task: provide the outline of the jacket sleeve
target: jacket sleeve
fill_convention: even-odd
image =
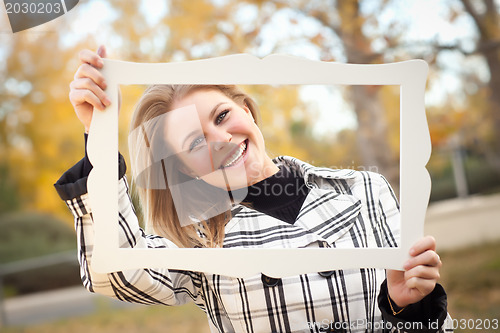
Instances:
[[[452,332],[451,325],[452,327],[451,318],[447,312],[447,296],[445,290],[441,285],[437,284],[433,292],[432,292],[419,302],[408,306],[399,315],[393,315],[388,300],[387,281],[385,280],[381,286],[378,298],[378,304],[385,322],[389,324],[385,327],[392,327],[391,332]],[[388,181],[382,176],[380,176],[378,206],[377,215],[381,233],[382,242],[384,247],[397,247],[400,241],[400,235],[401,225],[399,213],[400,209],[398,201]]]
[[[419,302],[409,305],[399,315],[393,315],[388,302],[387,281],[384,281],[378,296],[378,302],[384,321],[388,323],[387,327],[392,327],[391,332],[427,333],[446,332],[453,332],[452,325],[452,320],[450,316],[447,312],[447,297],[446,293],[441,285],[437,284],[435,288],[432,292]]]
[[[61,177],[55,185],[56,190],[67,205],[74,216],[78,247],[78,256],[81,269],[81,276],[83,284],[89,291],[106,295],[124,301],[145,304],[178,305],[193,301],[204,310],[204,298],[202,292],[202,274],[196,272],[162,269],[150,269],[130,270],[106,274],[101,274],[93,271],[91,265],[94,240],[94,225],[92,209],[89,205],[86,182],[89,169],[85,167],[87,161],[85,157]],[[120,246],[132,248],[162,248],[176,246],[165,238],[145,234],[139,226],[128,191],[128,185],[125,175],[125,163],[120,154],[120,174],[118,199],[119,203],[119,219],[118,217]]]
[[[383,247],[398,247],[400,240],[400,232],[401,228],[400,213],[400,207],[394,191],[386,179],[382,176],[378,174],[378,206],[376,212],[377,222],[380,232],[380,238]]]

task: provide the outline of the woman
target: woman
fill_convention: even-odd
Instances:
[[[135,111],[131,136],[137,160],[132,163],[147,221],[158,236],[145,234],[139,227],[128,196],[123,160],[120,161],[120,190],[119,197],[121,245],[131,247],[166,247],[174,243],[179,246],[223,247],[397,247],[399,208],[391,189],[383,177],[374,173],[317,168],[291,157],[269,158],[265,151],[264,141],[257,125],[257,109],[252,100],[234,87],[222,86],[200,87],[153,86],[146,91]],[[410,250],[411,259],[404,265],[405,271],[370,269],[341,270],[274,279],[262,275],[241,279],[197,272],[162,269],[148,269],[102,274],[91,271],[93,231],[91,209],[87,202],[86,177],[92,167],[86,157],[60,178],[55,187],[75,215],[83,283],[89,291],[102,293],[125,301],[149,304],[175,305],[193,301],[207,314],[212,332],[378,332],[391,329],[404,331],[443,331],[450,323],[446,308],[446,294],[438,283],[441,261],[435,250],[436,244],[432,237],[421,238]],[[102,68],[105,51],[102,46],[96,54],[86,49],[80,53],[81,64],[71,85],[70,98],[78,117],[88,133],[93,109],[103,110],[110,103],[105,93],[106,84],[97,69]],[[193,212],[193,208],[176,206],[174,186],[199,183],[225,193],[244,191],[244,202],[239,204],[231,196],[228,215],[224,201],[213,213],[204,208]],[[157,154],[156,163],[145,164],[144,154]],[[294,189],[277,194],[267,190],[274,186]],[[164,177],[156,177],[162,170]],[[160,151],[167,145],[169,151]],[[155,142],[169,143],[158,146]]]

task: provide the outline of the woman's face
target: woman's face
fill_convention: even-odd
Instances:
[[[256,124],[248,107],[239,105],[217,90],[200,90],[189,94],[176,102],[168,113],[166,124],[167,141],[185,166],[183,172],[193,177],[197,177],[214,186],[225,189],[237,189],[251,185],[276,173],[278,169],[266,153],[263,136]]]

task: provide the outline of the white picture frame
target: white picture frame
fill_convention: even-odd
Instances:
[[[424,60],[412,60],[387,64],[346,64],[316,61],[285,55],[271,55],[261,59],[245,53],[202,60],[167,63],[136,63],[105,59],[102,72],[107,82],[107,93],[112,103],[104,112],[94,112],[88,140],[88,155],[93,167],[88,179],[88,194],[94,217],[95,239],[91,269],[103,273],[133,269],[166,267],[172,269],[206,272],[236,277],[245,277],[260,273],[277,278],[305,273],[352,268],[377,268],[400,269],[408,257],[409,248],[423,236],[425,215],[431,188],[430,177],[426,167],[431,151],[430,137],[425,114],[424,98],[428,67]],[[401,228],[400,246],[396,248],[366,248],[344,249],[326,248],[274,249],[224,249],[218,248],[196,249],[189,248],[155,249],[140,249],[120,248],[118,242],[118,173],[117,160],[118,140],[119,86],[130,84],[257,84],[400,85],[400,194]]]

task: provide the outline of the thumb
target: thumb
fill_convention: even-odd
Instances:
[[[97,50],[97,54],[102,58],[105,58],[106,56],[106,49],[104,45],[100,45]]]

